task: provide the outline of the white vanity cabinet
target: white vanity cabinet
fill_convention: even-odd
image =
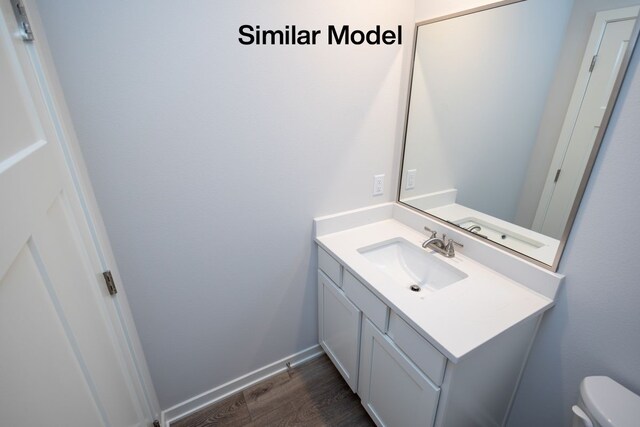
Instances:
[[[354,392],[358,394],[364,407],[377,425],[393,427],[433,426],[438,427],[499,426],[506,424],[508,414],[541,314],[521,320],[476,348],[462,359],[452,361],[414,328],[404,314],[390,309],[385,302],[326,251],[319,246],[318,265],[319,340],[322,347]]]

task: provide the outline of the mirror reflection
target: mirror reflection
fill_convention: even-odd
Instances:
[[[547,265],[557,267],[556,256],[572,220],[572,208],[581,195],[581,183],[601,138],[600,129],[605,127],[611,99],[619,89],[619,75],[625,71],[629,46],[640,7],[638,0],[530,0],[418,25],[416,42],[399,201],[463,228],[479,237],[493,241]]]

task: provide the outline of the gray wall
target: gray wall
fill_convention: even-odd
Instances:
[[[139,1],[132,2],[69,0],[38,0],[38,4],[51,49],[120,270],[162,407],[167,407],[317,343],[316,266],[312,232],[312,217],[394,200],[403,107],[413,19],[413,0],[345,0]],[[357,28],[404,25],[404,46],[336,46],[286,47],[240,46],[237,28],[244,23],[279,28],[292,24],[311,29],[344,24]],[[386,194],[372,198],[373,174],[386,173]]]

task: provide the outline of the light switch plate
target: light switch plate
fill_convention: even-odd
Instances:
[[[415,182],[417,170],[416,169],[412,169],[407,171],[406,184],[405,189],[409,190],[415,188]]]
[[[376,175],[374,176],[373,195],[374,196],[382,195],[384,191],[384,174],[380,174],[382,175]]]

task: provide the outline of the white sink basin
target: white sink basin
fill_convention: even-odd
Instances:
[[[436,291],[468,277],[468,275],[436,257],[442,256],[427,250],[422,249],[401,238],[397,238],[358,249],[358,252],[391,278],[400,286],[410,289],[412,285],[417,285],[422,289]]]

